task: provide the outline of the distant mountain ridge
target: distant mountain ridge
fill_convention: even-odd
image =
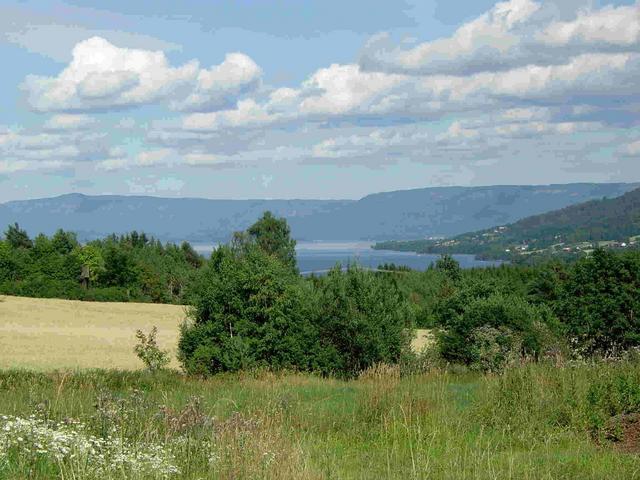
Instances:
[[[291,225],[293,236],[300,241],[315,241],[412,239],[433,236],[450,236],[499,224],[512,223],[522,218],[594,199],[619,196],[640,185],[623,183],[603,184],[578,184],[534,186],[443,187],[428,188],[371,194],[358,200],[222,200],[190,198],[164,198],[141,196],[91,196],[80,194],[69,194],[51,198],[8,202],[0,205],[0,228],[16,221],[32,235],[39,233],[51,234],[58,228],[77,232],[81,240],[88,240],[114,233],[122,233],[133,230],[144,231],[164,241],[188,240],[195,243],[210,243],[228,240],[232,232],[246,228],[266,210],[271,210],[275,215],[285,217]]]
[[[604,245],[625,248],[632,246],[640,241],[640,187],[617,197],[589,201],[542,214],[524,218],[514,223],[459,235],[452,238],[441,240],[396,241],[378,243],[375,248],[385,249],[415,251],[423,253],[469,253],[478,255],[484,258],[507,258],[524,257],[534,254],[575,253],[592,249],[594,245]]]

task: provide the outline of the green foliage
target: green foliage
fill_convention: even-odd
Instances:
[[[294,271],[297,267],[295,249],[296,241],[291,238],[291,233],[288,224],[284,218],[275,218],[271,212],[268,211],[246,231],[246,235],[260,247],[266,253],[274,256]]]
[[[327,369],[326,365],[317,364],[318,335],[312,320],[302,280],[275,256],[269,255],[256,245],[250,244],[240,252],[224,246],[217,249],[193,286],[190,294],[193,304],[189,322],[182,327],[179,347],[181,360],[186,371],[191,373],[206,374],[264,366],[307,370],[313,368]]]
[[[61,229],[58,229],[51,239],[52,248],[57,252],[62,255],[66,255],[70,253],[79,246],[77,239],[76,234],[72,232],[66,232]]]
[[[408,344],[412,326],[412,311],[394,281],[387,276],[374,274],[352,267],[343,272],[337,267],[325,277],[306,280],[299,276],[291,260],[295,254],[286,222],[274,220],[269,213],[246,232],[236,234],[231,245],[217,248],[187,294],[193,306],[189,321],[182,326],[178,357],[188,373],[206,374],[267,366],[278,369],[289,368],[351,376],[379,362],[397,363]]]
[[[100,277],[104,275],[106,270],[102,250],[95,244],[90,244],[76,248],[75,253],[82,265],[88,268],[90,281],[95,282]]]
[[[547,345],[550,337],[549,331],[554,322],[548,308],[531,304],[522,297],[505,291],[499,286],[477,281],[466,281],[438,304],[436,313],[437,321],[442,330],[439,335],[439,342],[442,356],[449,361],[462,363],[483,370],[500,370],[513,358],[529,356],[537,358]]]
[[[608,354],[619,352],[640,345],[640,294],[640,254],[632,253],[621,255],[599,249],[589,257],[579,260],[568,272],[566,281],[562,282],[556,308],[559,317],[565,325],[575,347],[585,354],[601,353]]]
[[[134,348],[135,353],[143,362],[149,371],[155,372],[162,369],[168,365],[170,361],[169,354],[168,352],[160,349],[157,342],[157,327],[154,326],[147,336],[142,330],[136,330],[136,338],[138,339],[138,343]]]
[[[11,247],[15,249],[24,248],[32,248],[32,242],[27,233],[27,232],[19,227],[18,222],[13,225],[9,225],[7,230],[4,232],[5,240]]]
[[[96,240],[82,246],[78,243],[75,234],[59,230],[51,237],[40,234],[32,242],[18,226],[9,226],[6,235],[9,240],[0,241],[0,293],[40,297],[111,301],[137,301],[175,303],[183,302],[185,288],[194,274],[204,261],[186,241],[179,247],[172,244],[163,245],[157,241],[137,232],[119,237],[113,235],[103,240]],[[88,290],[80,286],[81,273],[88,271],[89,277]]]
[[[407,348],[413,327],[412,312],[393,279],[385,275],[375,275],[351,265],[345,272],[337,266],[325,277],[320,279],[317,285],[318,295],[318,325],[322,343],[329,346],[336,363],[334,367],[337,372],[353,375],[378,363],[397,364]]]
[[[436,270],[443,272],[447,277],[454,281],[460,280],[461,275],[461,271],[459,262],[454,259],[450,255],[444,254],[437,261],[435,265]]]
[[[9,243],[5,241],[0,241],[0,283],[7,281],[11,281],[16,279],[19,274],[17,271],[17,266],[12,254],[12,249]]]

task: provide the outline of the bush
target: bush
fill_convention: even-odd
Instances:
[[[488,325],[484,325],[473,330],[472,329],[469,347],[473,359],[470,364],[471,370],[478,370],[484,372],[500,372],[509,364],[513,364],[517,362],[519,353],[522,351],[522,342],[520,336],[516,334],[509,328],[504,326],[496,328]]]
[[[179,357],[186,371],[190,373],[207,374],[264,366],[276,368],[295,368],[304,370],[328,367],[318,364],[318,333],[312,322],[301,279],[286,265],[273,256],[265,253],[257,245],[249,245],[240,252],[224,246],[215,251],[189,295],[193,302],[188,322],[182,326],[179,347]]]
[[[353,267],[345,272],[335,269],[326,277],[309,282],[302,279],[287,265],[255,246],[248,246],[241,252],[223,246],[215,252],[189,296],[194,302],[188,321],[182,326],[179,347],[179,357],[187,373],[208,375],[220,372],[265,367],[278,369],[290,368],[344,376],[353,376],[376,363],[398,363],[408,346],[412,327],[410,311],[406,302],[390,280]]]
[[[555,323],[548,307],[532,305],[519,295],[504,293],[488,284],[476,282],[466,282],[449,297],[443,300],[437,309],[438,324],[442,329],[438,336],[441,353],[446,360],[465,364],[484,371],[499,371],[510,361],[520,357],[530,356],[536,358],[552,343]]]
[[[566,324],[567,332],[577,350],[587,355],[597,354],[611,354],[640,345],[640,294],[640,255],[634,253],[622,255],[603,250],[595,250],[592,256],[579,260],[569,272],[567,280],[562,284],[559,300],[555,303],[559,318]]]
[[[590,385],[587,397],[590,427],[592,433],[595,437],[605,433],[615,436],[615,432],[605,432],[606,427],[611,425],[611,419],[620,419],[626,416],[640,413],[640,375],[637,369],[617,372],[612,377],[602,378]]]
[[[413,327],[412,314],[408,303],[401,294],[392,278],[386,275],[375,275],[355,267],[350,267],[344,272],[337,266],[324,278],[318,282],[318,293],[319,297],[317,311],[320,316],[318,323],[322,344],[330,347],[337,363],[335,369],[342,374],[353,375],[378,363],[398,364],[403,353],[408,349]]]
[[[134,348],[135,353],[143,362],[149,371],[155,372],[162,369],[168,365],[170,361],[168,352],[160,349],[157,343],[157,327],[155,325],[147,336],[142,330],[137,330],[136,337],[138,339],[138,343]]]

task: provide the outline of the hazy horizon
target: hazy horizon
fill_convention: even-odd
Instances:
[[[291,197],[287,198],[281,197],[257,197],[253,198],[245,197],[236,198],[228,197],[221,197],[169,196],[157,194],[139,194],[131,193],[117,194],[108,192],[95,194],[89,194],[77,191],[58,194],[46,197],[28,197],[21,199],[12,199],[0,202],[0,204],[21,201],[45,200],[50,199],[76,195],[87,197],[118,197],[141,198],[149,198],[173,200],[179,199],[188,200],[205,200],[236,201],[240,202],[247,201],[309,201],[338,202],[342,201],[353,202],[378,194],[389,194],[430,189],[465,188],[465,189],[476,188],[480,189],[484,188],[501,187],[557,187],[573,185],[588,185],[592,184],[603,185],[616,185],[620,184],[631,185],[640,185],[640,181],[630,181],[622,182],[577,182],[542,184],[508,184],[486,185],[455,185],[419,187],[404,189],[380,191],[372,192],[361,197],[327,198],[314,197],[310,198],[300,197]]]

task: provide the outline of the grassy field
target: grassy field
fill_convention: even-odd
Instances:
[[[395,368],[380,368],[350,382],[301,375],[260,372],[198,380],[171,373],[89,371],[70,373],[0,372],[0,479],[90,478],[271,479],[504,479],[640,479],[640,456],[591,437],[588,426],[595,411],[588,405],[589,387],[595,380],[630,372],[638,366],[600,366],[562,367],[529,366],[511,371],[503,377],[482,377],[477,374],[437,372],[401,377]]]
[[[154,325],[158,327],[158,341],[161,347],[170,351],[172,358],[171,368],[179,366],[175,358],[179,330],[178,326],[185,318],[185,306],[132,303],[110,303],[0,296],[0,368],[26,368],[38,370],[89,368],[122,369],[138,369],[144,367],[133,352],[136,329],[149,331]],[[418,330],[412,346],[419,352],[431,339],[427,330]]]
[[[133,353],[135,329],[158,325],[161,347],[175,349],[178,325],[185,316],[182,306],[89,303],[4,297],[0,303],[0,480],[37,479],[269,479],[422,479],[437,480],[640,479],[640,365],[638,361],[524,365],[507,371],[504,375],[483,375],[458,368],[402,369],[380,365],[349,381],[300,374],[257,371],[204,379],[187,377],[174,370],[154,374],[139,370],[141,365]],[[416,350],[432,340],[428,331],[419,331],[413,345]]]
[[[12,368],[21,367],[40,370],[86,368],[107,368],[132,369],[141,368],[142,364],[132,351],[136,342],[135,333],[136,329],[150,330],[153,325],[158,326],[158,341],[162,348],[170,350],[174,359],[171,366],[178,367],[175,356],[179,325],[185,317],[185,307],[174,305],[87,302],[51,299],[41,299],[0,296],[0,368]]]

